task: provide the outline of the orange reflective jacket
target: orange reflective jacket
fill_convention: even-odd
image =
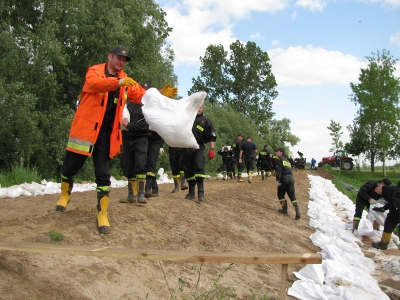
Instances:
[[[106,77],[105,71],[106,63],[89,67],[83,89],[80,103],[74,117],[71,127],[67,146],[67,150],[84,155],[91,156],[101,127],[106,110],[108,99],[108,92],[116,90],[119,85],[119,78],[127,77],[126,73],[122,70],[118,72],[118,78],[114,77]],[[122,112],[126,99],[135,103],[141,104],[141,99],[146,91],[138,83],[128,88],[121,86],[118,102],[116,108],[116,113],[110,138],[110,150],[109,155],[111,159],[116,155],[121,152],[122,139],[121,130]]]

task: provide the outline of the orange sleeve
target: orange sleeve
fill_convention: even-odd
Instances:
[[[100,65],[96,65],[88,68],[85,81],[83,88],[83,92],[90,93],[101,93],[116,90],[119,85],[119,80],[114,77],[105,77],[104,68],[105,70],[105,64]]]
[[[142,104],[142,98],[146,91],[139,83],[137,83],[132,86],[129,86],[127,92],[128,90],[127,100],[137,104]]]

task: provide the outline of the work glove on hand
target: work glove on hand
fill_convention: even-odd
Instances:
[[[215,154],[214,150],[212,149],[210,149],[208,153],[208,157],[210,160],[214,158]]]
[[[136,82],[136,81],[129,77],[124,77],[126,78],[121,78],[119,81],[119,86],[133,86]]]
[[[281,186],[281,184],[278,180],[276,183],[277,183],[277,186]]]
[[[384,212],[385,211],[384,207],[373,207],[372,210],[379,212]]]
[[[170,83],[168,83],[160,90],[161,94],[165,96],[170,98],[174,97],[177,93],[178,92],[178,88],[172,87],[170,87]]]
[[[239,163],[242,163],[242,159],[239,159]]]

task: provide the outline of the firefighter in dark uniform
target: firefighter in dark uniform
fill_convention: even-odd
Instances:
[[[261,172],[262,178],[263,181],[264,179],[264,177],[268,178],[269,175],[270,177],[271,169],[271,157],[270,152],[268,149],[268,145],[264,145],[264,148],[259,152],[258,159],[258,164]]]
[[[150,129],[150,133],[148,137],[148,147],[147,154],[146,171],[145,198],[154,197],[158,197],[158,187],[156,179],[156,168],[161,148],[163,147],[164,141],[158,133]],[[144,89],[148,90],[151,87],[147,82],[141,85]]]
[[[172,194],[179,191],[179,189],[184,190],[188,189],[184,174],[184,170],[182,162],[182,148],[178,147],[169,147],[169,160],[171,168],[172,173],[172,177],[174,181],[174,189],[172,190]]]
[[[237,138],[235,142],[232,146],[237,168],[237,178],[238,182],[243,182],[245,181],[241,178],[242,172],[244,169],[244,163],[243,161],[239,159],[241,149],[242,141],[243,138],[241,134],[238,134]]]
[[[122,130],[123,147],[123,151],[121,154],[121,166],[124,176],[128,178],[128,197],[120,200],[121,203],[133,203],[146,204],[147,202],[145,195],[146,167],[148,146],[148,138],[150,134],[149,126],[145,119],[141,109],[141,105],[133,103],[127,103],[127,108],[130,114],[130,120],[123,118],[122,125],[126,126],[127,130]]]
[[[246,170],[247,168],[248,178],[248,182],[251,183],[252,181],[252,177],[254,169],[254,165],[255,159],[254,155],[258,152],[257,146],[252,142],[252,140],[251,136],[247,136],[247,141],[242,144],[242,148],[240,152],[239,157],[241,160],[245,162]]]
[[[278,158],[278,157],[275,152],[271,157],[271,167],[272,175],[275,176],[276,174],[276,162]]]
[[[389,208],[389,212],[386,217],[384,224],[384,228],[382,236],[381,241],[377,243],[373,242],[371,245],[372,247],[383,250],[387,250],[393,231],[400,222],[400,180],[397,186],[382,186],[382,195],[383,199],[385,199],[387,203],[382,207],[376,207],[372,208],[374,211],[383,212]]]
[[[199,149],[187,148],[183,148],[183,163],[186,181],[189,183],[189,191],[185,198],[190,200],[195,198],[195,189],[197,183],[198,191],[198,200],[200,202],[205,200],[204,193],[205,166],[204,157],[205,144],[210,142],[210,149],[208,153],[208,158],[213,159],[215,154],[214,149],[216,139],[216,135],[214,127],[211,121],[203,114],[204,106],[201,106],[198,111],[192,129],[193,134],[199,146]]]
[[[236,159],[233,148],[232,149],[232,145],[230,148],[231,154],[231,172],[230,179],[236,179],[236,174],[235,170],[236,166]]]
[[[373,203],[382,197],[382,186],[386,185],[387,186],[391,186],[391,181],[386,178],[382,180],[369,180],[368,182],[361,186],[357,194],[355,208],[355,213],[353,219],[353,233],[358,230],[359,223],[362,217],[365,206],[369,212],[371,202]],[[378,229],[376,228],[380,225],[375,221],[373,225],[374,229]]]
[[[224,180],[228,179],[228,175],[232,180],[232,169],[231,171],[232,165],[232,159],[233,151],[230,150],[229,151],[227,146],[225,146],[223,150],[224,151],[220,150],[217,153],[222,156],[223,166],[223,180]]]
[[[285,151],[282,147],[275,150],[276,155],[278,158],[276,162],[276,181],[278,186],[277,191],[277,195],[279,200],[282,207],[279,211],[284,214],[287,214],[287,201],[285,198],[285,194],[287,193],[289,198],[293,205],[295,209],[296,214],[295,219],[297,220],[301,218],[299,204],[296,198],[295,194],[294,179],[292,174],[292,170],[290,162],[286,159],[285,155]]]

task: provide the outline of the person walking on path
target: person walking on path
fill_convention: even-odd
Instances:
[[[287,201],[285,198],[285,194],[287,193],[289,198],[293,205],[296,213],[295,218],[297,220],[301,218],[300,208],[299,204],[296,198],[295,193],[294,179],[292,174],[292,170],[290,162],[285,158],[285,152],[284,148],[279,148],[275,150],[276,155],[278,158],[276,162],[276,173],[277,191],[277,195],[279,200],[282,207],[279,211],[284,214],[287,214]]]
[[[239,159],[245,162],[247,172],[248,176],[248,182],[251,183],[252,181],[252,177],[254,169],[255,154],[258,150],[256,145],[252,142],[252,140],[251,136],[247,136],[247,141],[242,144],[242,148],[239,155]]]
[[[232,146],[233,151],[234,155],[235,163],[237,167],[237,181],[240,182],[244,182],[244,181],[241,177],[242,173],[244,169],[244,164],[242,160],[240,159],[239,159],[242,143],[243,136],[240,134],[239,133],[235,141]],[[235,174],[235,169],[234,172]]]
[[[223,180],[227,180],[229,175],[230,180],[231,178],[232,180],[232,171],[231,169],[232,165],[232,161],[233,151],[228,149],[228,148],[226,145],[223,149],[223,151],[221,150],[220,149],[217,153],[222,156],[223,168]]]
[[[195,189],[197,183],[198,191],[198,201],[201,202],[205,200],[204,191],[205,167],[204,156],[205,144],[209,142],[210,146],[208,154],[208,159],[214,159],[215,154],[214,150],[216,138],[216,135],[214,127],[210,119],[203,114],[204,106],[203,104],[198,111],[192,129],[193,134],[199,146],[199,149],[187,148],[183,148],[183,164],[185,173],[185,177],[189,185],[189,191],[185,198],[186,199],[190,200],[195,198]]]
[[[270,152],[268,148],[268,145],[264,145],[264,148],[259,152],[258,159],[258,164],[260,168],[262,179],[263,181],[264,179],[265,176],[267,180],[271,173],[271,157]]]
[[[139,104],[146,90],[122,70],[126,62],[131,60],[124,47],[118,46],[108,53],[107,62],[89,67],[85,79],[81,95],[81,100],[74,116],[71,127],[61,172],[61,194],[55,208],[58,212],[64,212],[70,200],[73,187],[74,177],[83,166],[88,156],[92,156],[95,169],[97,200],[97,227],[99,232],[105,234],[110,233],[110,224],[108,218],[109,195],[111,182],[111,175],[109,171],[111,159],[121,152],[122,140],[121,126],[122,118],[122,110],[127,100]],[[164,96],[173,97],[177,92],[177,88],[171,88],[168,83],[161,91]]]
[[[172,173],[172,177],[174,181],[174,189],[172,190],[172,194],[179,191],[179,189],[184,190],[188,189],[188,186],[185,179],[184,170],[182,162],[183,157],[182,156],[182,148],[174,147],[169,147],[168,151],[169,153],[169,160],[171,168]]]

